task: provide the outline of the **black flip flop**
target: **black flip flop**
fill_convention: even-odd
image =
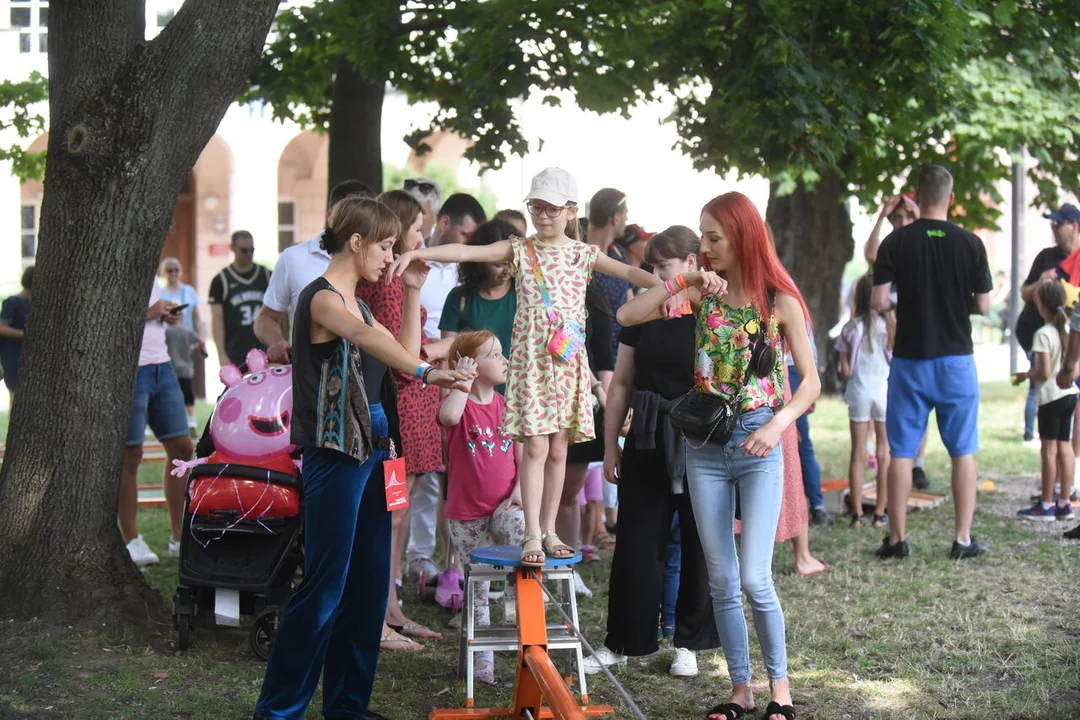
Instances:
[[[781,705],[773,700],[766,708],[764,718],[768,719],[771,715],[778,714],[782,715],[787,720],[796,720],[796,712],[794,707],[790,705]]]
[[[745,715],[753,714],[757,708],[752,708],[748,709],[736,703],[727,702],[716,706],[706,714],[706,720],[712,716],[717,714],[722,715],[724,720],[738,720]]]

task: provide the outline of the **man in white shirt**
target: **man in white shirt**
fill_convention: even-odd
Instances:
[[[260,342],[267,347],[267,356],[272,363],[290,364],[292,346],[284,336],[282,329],[283,320],[288,312],[291,321],[291,314],[303,289],[326,270],[331,256],[320,247],[321,233],[312,239],[285,249],[276,262],[255,323],[255,333]],[[349,195],[372,196],[370,188],[358,180],[347,180],[338,184],[331,190],[327,213],[327,223],[335,204]]]
[[[480,224],[487,220],[486,212],[475,197],[464,193],[457,193],[448,197],[438,212],[434,231],[428,243],[429,247],[454,243],[464,243]],[[421,291],[421,303],[427,312],[427,320],[423,329],[427,337],[437,339],[442,336],[438,328],[443,306],[450,290],[458,284],[458,264],[430,262],[431,269]]]
[[[159,288],[155,280],[152,285],[148,309],[146,313],[133,402],[126,439],[126,447],[121,477],[118,501],[118,520],[122,536],[133,561],[139,566],[157,563],[159,559],[142,538],[137,529],[138,485],[137,476],[142,457],[147,424],[164,447],[166,455],[164,478],[165,495],[170,517],[171,533],[168,549],[170,557],[178,557],[183,516],[185,479],[173,477],[170,473],[173,459],[190,460],[193,449],[188,429],[183,395],[168,354],[165,338],[165,324],[178,325],[182,314],[173,311],[177,304],[160,299]]]

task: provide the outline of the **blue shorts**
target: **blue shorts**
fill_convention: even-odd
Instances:
[[[975,453],[979,449],[978,432],[979,389],[974,355],[958,355],[916,360],[894,357],[891,364],[888,387],[886,426],[891,456],[899,458],[915,458],[926,431],[930,412],[936,409],[939,434],[950,456],[957,457]]]
[[[161,364],[140,366],[137,373],[135,390],[126,441],[127,447],[142,445],[145,441],[145,431],[148,424],[159,442],[188,434],[183,394],[171,362]]]

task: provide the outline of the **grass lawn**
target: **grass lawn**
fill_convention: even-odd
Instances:
[[[1011,517],[1034,490],[1039,456],[1018,443],[1023,401],[1018,390],[1002,385],[983,386],[980,477],[994,479],[995,491],[981,494],[975,534],[992,550],[987,557],[958,564],[948,558],[952,521],[951,503],[909,517],[910,560],[882,562],[871,555],[884,531],[848,528],[845,523],[812,530],[812,550],[833,568],[812,580],[795,576],[789,546],[778,547],[775,566],[778,588],[786,612],[791,680],[800,718],[867,720],[891,718],[1080,719],[1080,605],[1076,603],[1080,544],[1061,540],[1060,532],[1075,523],[1035,524]],[[243,718],[252,711],[264,670],[248,649],[246,629],[199,628],[189,652],[177,653],[172,628],[164,625],[154,643],[136,646],[119,632],[50,631],[38,624],[4,621],[0,613],[0,718]],[[460,705],[465,691],[454,683],[456,636],[449,631],[421,653],[383,653],[372,707],[396,719],[419,720],[435,707]],[[729,688],[721,655],[709,653],[699,656],[701,675],[691,680],[669,678],[670,646],[615,673],[650,720],[700,718]],[[824,399],[812,417],[812,434],[826,477],[845,477],[848,447],[846,412],[838,399]],[[581,570],[597,597],[581,602],[582,627],[594,645],[603,643],[610,554]],[[427,600],[418,600],[406,585],[406,607],[411,617],[443,630],[450,614]],[[164,551],[168,524],[163,510],[142,511],[139,526],[153,548]],[[948,492],[948,459],[935,437],[927,467],[935,491]],[[168,601],[176,585],[177,560],[166,559],[145,573]],[[630,717],[607,681],[598,676],[589,683],[592,701],[613,704],[619,717]],[[767,684],[756,640],[752,640],[757,703],[767,703]],[[478,689],[477,706],[507,704],[508,688]],[[512,679],[512,657],[503,655],[496,666],[500,681]],[[160,477],[161,465],[147,465],[143,480]],[[320,717],[318,697],[307,717]]]

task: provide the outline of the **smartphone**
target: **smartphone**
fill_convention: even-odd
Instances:
[[[177,315],[181,313],[185,309],[190,306],[188,304],[182,304],[173,307],[169,312],[170,315]]]

